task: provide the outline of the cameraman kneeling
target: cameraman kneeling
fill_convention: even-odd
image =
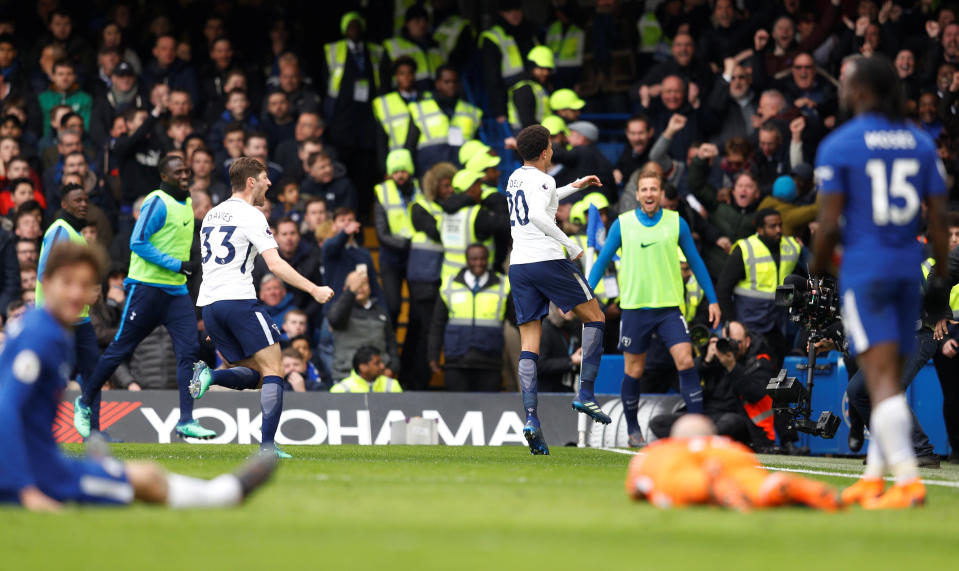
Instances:
[[[760,337],[753,338],[741,323],[733,321],[724,326],[724,337],[713,336],[708,343],[705,356],[698,364],[698,370],[704,384],[704,414],[712,419],[717,427],[719,434],[728,436],[757,448],[773,447],[775,436],[772,401],[766,394],[766,386],[770,378],[776,374],[776,367]],[[668,437],[672,425],[681,415],[677,414],[664,414],[651,418],[650,429],[658,438]]]

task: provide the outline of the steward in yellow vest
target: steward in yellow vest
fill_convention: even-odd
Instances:
[[[553,53],[546,46],[537,46],[530,51],[527,58],[531,65],[531,69],[525,78],[510,87],[508,95],[508,120],[511,128],[516,132],[528,126],[541,123],[543,119],[551,114],[550,99],[546,86],[555,68]]]
[[[395,61],[401,57],[409,57],[417,63],[415,79],[417,86],[420,90],[428,90],[439,68],[445,60],[442,50],[429,34],[428,12],[421,5],[417,4],[406,9],[404,27],[399,34],[384,41],[383,46],[388,61]]]
[[[540,43],[537,37],[540,32],[538,26],[526,20],[523,13],[521,1],[500,1],[497,12],[493,18],[492,25],[481,33],[478,41],[481,54],[483,70],[483,80],[490,99],[490,113],[501,122],[505,121],[507,113],[507,90],[522,78],[525,70],[524,57],[532,48]]]
[[[189,392],[194,363],[198,361],[199,348],[195,308],[187,287],[187,278],[199,273],[201,260],[190,260],[190,254],[194,236],[194,215],[189,189],[192,173],[182,158],[167,154],[158,165],[161,181],[159,188],[146,195],[130,239],[131,260],[126,285],[126,302],[118,331],[114,339],[104,352],[92,374],[84,380],[81,396],[74,402],[75,426],[80,434],[86,438],[91,429],[92,410],[99,392],[118,366],[129,358],[142,341],[160,325],[164,325],[171,337],[177,358],[177,381],[180,391],[179,408],[180,418],[174,430],[182,436],[205,439],[216,437],[216,433],[200,425],[193,417],[193,400]],[[228,245],[229,237],[204,235],[200,237],[202,256],[212,256],[211,240]],[[240,252],[226,255],[244,255]]]
[[[793,272],[799,260],[802,246],[795,238],[782,236],[782,217],[776,210],[764,209],[757,212],[755,217],[757,233],[735,243],[717,284],[719,298],[735,318],[752,331],[764,334],[775,353],[781,348],[776,334],[784,316],[783,310],[774,304],[776,288],[784,283],[785,278]]]
[[[399,382],[383,373],[387,371],[383,363],[378,350],[370,346],[362,346],[355,353],[353,359],[353,368],[349,376],[338,382],[330,389],[330,393],[368,393],[372,392],[393,393],[401,393],[402,389]]]
[[[416,138],[410,112],[410,105],[425,97],[430,97],[429,93],[420,93],[415,89],[413,78],[416,67],[415,61],[404,55],[393,63],[393,76],[398,89],[374,98],[372,104],[374,116],[381,128],[378,134],[377,145],[382,157],[393,150],[404,149],[414,150],[416,146]]]
[[[504,216],[502,212],[495,212],[484,206],[482,184],[483,174],[466,169],[458,172],[453,178],[452,185],[456,194],[448,198],[443,204],[443,213],[440,223],[440,234],[444,249],[443,276],[455,275],[466,266],[466,247],[475,242],[483,242],[489,250],[494,242],[506,244],[508,230],[508,215]],[[497,261],[501,253],[497,252],[494,257]]]
[[[482,111],[460,97],[459,75],[454,68],[444,65],[439,68],[434,86],[433,97],[410,103],[410,113],[418,135],[416,142],[417,156],[417,168],[423,173],[439,162],[456,162],[460,148],[468,141],[474,140],[481,125]]]
[[[580,78],[583,61],[585,38],[583,30],[580,26],[586,21],[575,3],[570,2],[556,8],[557,19],[548,26],[546,33],[546,44],[553,52],[556,59],[557,69],[554,84],[560,88],[572,88]]]
[[[380,246],[379,265],[385,299],[393,324],[400,313],[402,282],[406,273],[411,242],[414,232],[410,217],[410,205],[422,195],[418,183],[413,177],[414,169],[411,154],[405,149],[393,150],[387,157],[386,166],[388,178],[374,187],[377,202],[374,207],[374,217],[376,233]]]
[[[373,115],[371,105],[373,99],[381,90],[381,84],[385,82],[381,72],[383,54],[381,46],[364,40],[366,22],[358,12],[349,12],[341,18],[341,30],[345,39],[327,44],[323,47],[325,61],[327,96],[322,103],[327,124],[324,136],[334,147],[354,149],[353,160],[360,164],[366,161],[373,162],[376,158],[366,156],[376,150],[377,132],[382,132]],[[367,174],[357,167],[351,166],[363,180],[359,181],[361,189],[366,180],[371,187],[376,169],[371,168]]]
[[[457,10],[455,3],[450,3],[450,8],[441,12],[435,5],[433,9],[433,18],[434,26],[433,39],[439,47],[446,62],[456,69],[463,69],[476,49],[476,32],[470,20],[450,10]]]
[[[468,267],[444,279],[430,329],[428,353],[431,367],[437,371],[441,350],[445,357],[445,382],[448,390],[461,391],[499,391],[502,384],[503,347],[504,343],[503,327],[513,304],[509,302],[510,290],[508,278],[501,274],[488,271],[488,249],[481,244],[470,244],[466,254]]]

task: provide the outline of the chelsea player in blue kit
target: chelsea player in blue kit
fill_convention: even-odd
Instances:
[[[61,452],[53,435],[53,424],[74,360],[74,336],[72,327],[99,280],[104,256],[88,246],[67,241],[55,244],[49,253],[42,278],[45,294],[45,307],[32,310],[8,329],[9,337],[0,358],[0,450],[4,454],[0,467],[0,503],[17,503],[31,511],[59,511],[64,502],[123,505],[136,500],[179,508],[228,506],[237,504],[268,479],[276,464],[274,455],[259,455],[236,473],[223,475],[209,481],[165,472],[156,464],[148,462],[123,463],[109,456],[103,436],[88,441],[86,458],[70,458]]]
[[[903,360],[913,349],[916,316],[920,314],[922,248],[919,243],[921,204],[927,205],[927,233],[932,243],[937,273],[927,282],[925,310],[933,318],[947,311],[945,191],[944,171],[933,142],[921,129],[905,121],[902,88],[892,64],[881,57],[856,57],[846,61],[841,72],[840,104],[856,116],[822,141],[817,154],[816,170],[821,196],[820,228],[815,237],[812,273],[821,273],[827,269],[838,241],[843,247],[839,276],[843,321],[850,347],[864,373],[873,408],[869,426],[872,437],[863,478],[843,492],[843,500],[870,509],[904,508],[924,504],[925,496],[910,438],[911,417],[900,379]],[[883,476],[889,469],[897,482],[884,493]]]

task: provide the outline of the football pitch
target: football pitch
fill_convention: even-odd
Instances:
[[[742,514],[709,508],[663,511],[627,500],[622,484],[630,455],[601,450],[554,447],[550,457],[532,457],[521,447],[289,446],[294,459],[282,462],[273,481],[241,508],[204,511],[171,511],[161,507],[105,508],[69,508],[60,515],[32,514],[13,508],[0,508],[0,569],[299,569],[624,569],[806,569],[824,566],[841,569],[894,569],[954,565],[959,551],[959,466],[944,464],[941,470],[923,470],[923,477],[943,484],[930,486],[926,508],[901,512],[865,512],[856,507],[834,515],[797,508]],[[154,459],[171,471],[207,478],[234,469],[254,448],[237,445],[114,445],[114,454],[122,460]],[[832,474],[812,476],[842,487],[855,481],[835,474],[854,474],[861,470],[861,460],[764,456],[772,466]]]

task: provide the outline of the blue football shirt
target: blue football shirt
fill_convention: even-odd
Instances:
[[[926,133],[910,123],[898,123],[874,114],[865,114],[850,120],[824,139],[818,150],[816,160],[816,177],[822,194],[843,194],[845,198],[841,242],[844,247],[840,278],[848,282],[880,278],[916,278],[922,259],[922,249],[917,239],[921,214],[921,205],[928,196],[946,193],[944,168],[938,158],[935,145]]]

